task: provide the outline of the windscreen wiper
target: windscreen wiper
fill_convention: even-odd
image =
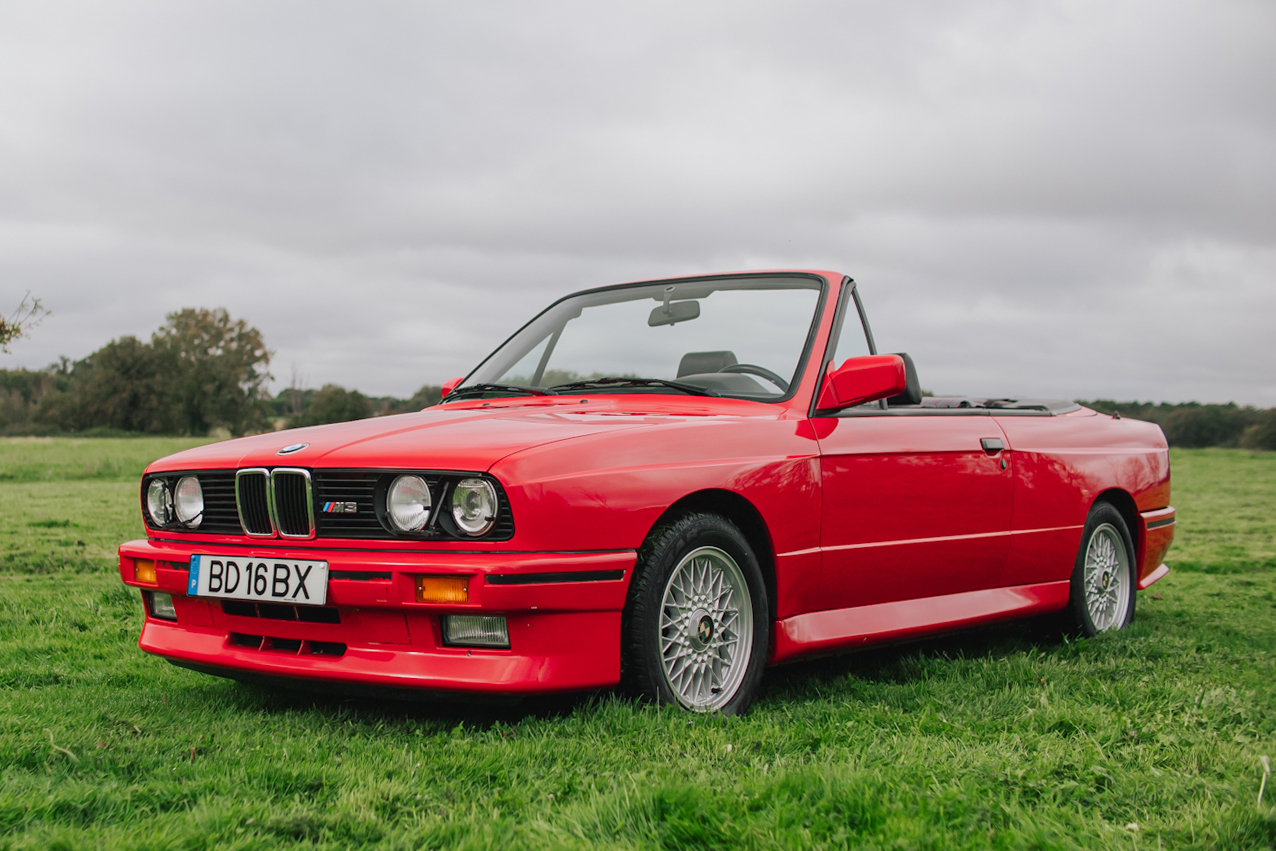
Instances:
[[[494,383],[479,383],[458,388],[449,393],[444,401],[449,401],[466,396],[481,395],[488,393],[502,392],[517,395],[528,395],[541,396],[556,395],[556,390],[551,388],[534,387]]]
[[[569,392],[573,390],[598,389],[613,387],[648,387],[655,386],[671,388],[691,395],[716,397],[720,395],[709,389],[685,383],[656,378],[602,377],[555,385],[550,390],[557,392]]]

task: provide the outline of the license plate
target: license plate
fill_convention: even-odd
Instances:
[[[190,565],[188,595],[193,596],[302,605],[323,605],[326,601],[328,563],[323,561],[267,560],[221,555],[192,555]]]

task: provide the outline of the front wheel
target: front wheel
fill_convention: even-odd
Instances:
[[[630,594],[625,623],[626,676],[642,694],[661,703],[673,703],[693,712],[745,713],[757,692],[766,660],[769,629],[766,589],[755,554],[736,526],[718,515],[693,514],[655,532],[642,550]]]
[[[1136,582],[1134,562],[1135,551],[1128,528],[1120,512],[1108,503],[1097,503],[1087,517],[1071,581],[1068,611],[1073,627],[1083,635],[1094,636],[1100,633],[1124,628],[1131,622],[1135,608]]]

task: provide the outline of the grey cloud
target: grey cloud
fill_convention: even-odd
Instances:
[[[626,279],[762,266],[825,266],[849,272],[863,285],[879,338],[916,353],[925,384],[935,390],[1276,403],[1276,348],[1260,319],[1275,314],[1276,8],[1264,3],[924,3],[362,4],[6,4],[0,23],[0,271],[13,301],[30,287],[55,313],[4,365],[41,365],[64,353],[79,358],[119,334],[147,335],[170,309],[220,304],[262,328],[275,350],[277,383],[295,366],[310,379],[400,395],[466,370],[546,302],[572,289]]]

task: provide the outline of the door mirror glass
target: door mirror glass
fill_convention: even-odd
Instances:
[[[826,376],[818,399],[817,408],[821,411],[834,411],[898,395],[907,388],[907,374],[904,361],[899,355],[890,354],[850,358]]]

